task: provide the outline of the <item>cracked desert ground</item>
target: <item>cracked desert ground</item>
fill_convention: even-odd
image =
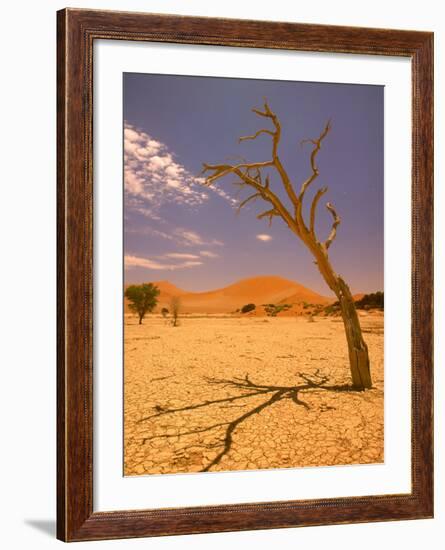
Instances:
[[[302,317],[245,317],[226,315],[183,315],[177,328],[159,315],[148,315],[140,326],[133,315],[125,315],[124,413],[124,475],[133,475],[379,463],[384,461],[383,418],[383,313],[362,313],[360,320],[370,354],[373,389],[362,392],[350,391],[350,378],[343,322],[337,317],[315,317],[313,323]]]

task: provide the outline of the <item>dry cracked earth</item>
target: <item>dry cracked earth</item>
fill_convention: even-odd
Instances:
[[[378,463],[383,462],[383,316],[368,314],[360,319],[370,353],[373,389],[362,392],[351,391],[347,352],[342,321],[337,318],[316,318],[314,323],[302,318],[244,318],[225,316],[185,316],[176,328],[160,316],[149,315],[140,327],[133,316],[127,315],[125,321],[124,424],[124,474],[133,475]]]

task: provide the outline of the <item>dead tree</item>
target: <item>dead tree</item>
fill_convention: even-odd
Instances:
[[[174,295],[171,299],[170,304],[171,313],[172,317],[172,325],[173,327],[177,327],[179,323],[179,314],[181,306],[181,301],[179,297]]]
[[[327,186],[318,189],[314,196],[310,208],[309,223],[303,217],[303,204],[307,191],[319,175],[317,157],[323,142],[332,127],[329,120],[317,139],[303,139],[302,144],[309,143],[312,147],[310,158],[311,172],[309,176],[302,184],[298,193],[278,155],[278,148],[281,136],[281,126],[277,116],[265,101],[264,110],[252,109],[255,114],[271,121],[274,129],[262,128],[252,135],[241,137],[238,141],[253,140],[264,134],[272,137],[272,158],[268,161],[249,163],[244,161],[236,164],[204,164],[205,184],[210,185],[227,175],[235,175],[241,188],[246,187],[251,188],[255,191],[240,203],[238,209],[242,208],[251,201],[261,199],[270,205],[268,209],[258,215],[258,219],[268,218],[270,225],[274,217],[280,217],[293,233],[300,239],[313,255],[316,264],[325,282],[338,298],[345,329],[349,354],[350,368],[353,386],[360,390],[372,387],[368,349],[363,337],[354,301],[348,286],[341,276],[337,274],[330,263],[328,251],[337,234],[337,228],[341,221],[334,206],[328,202],[326,207],[333,220],[331,230],[325,241],[319,240],[315,230],[315,223],[318,203],[328,190]],[[290,209],[271,188],[269,174],[271,170],[278,177],[290,204]]]

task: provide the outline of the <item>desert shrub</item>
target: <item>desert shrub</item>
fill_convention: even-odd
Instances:
[[[264,307],[267,315],[275,317],[278,314],[283,311],[286,311],[292,307],[291,304],[281,304],[277,305],[273,304],[266,304]]]
[[[161,310],[161,313],[164,318],[166,318],[168,316],[169,312],[169,310],[165,307],[164,306]]]
[[[360,300],[355,301],[356,308],[359,309],[369,310],[370,309],[384,309],[384,292],[377,292],[364,295]],[[337,301],[323,308],[326,315],[334,315],[340,312],[340,305],[338,301]]]
[[[377,292],[375,293],[371,293],[364,296],[360,300],[356,301],[356,307],[359,309],[371,309],[373,308],[384,309],[384,292]]]
[[[244,305],[241,309],[241,313],[247,313],[256,309],[256,305],[252,303],[251,303]]]
[[[331,304],[329,305],[324,308],[324,313],[329,316],[330,315],[334,315],[340,312],[340,305],[338,301]]]

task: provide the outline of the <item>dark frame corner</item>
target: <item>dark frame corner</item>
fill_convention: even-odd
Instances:
[[[433,517],[433,328],[432,324],[433,286],[433,33],[424,32],[315,25],[69,9],[57,13],[57,92],[58,254],[58,312],[57,537],[65,541],[88,540],[275,528],[282,527],[426,518]],[[93,180],[92,175],[92,90],[93,42],[97,39],[167,42],[322,52],[336,52],[410,57],[412,64],[412,267],[412,492],[407,494],[215,506],[174,509],[107,512],[93,512],[93,411],[92,298],[93,294],[92,251]]]

